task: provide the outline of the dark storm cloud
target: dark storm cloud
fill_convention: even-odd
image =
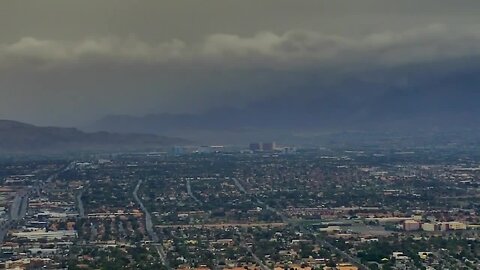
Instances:
[[[213,1],[50,1],[34,2],[14,1],[6,3],[0,12],[0,117],[18,119],[37,123],[66,124],[78,124],[109,114],[142,114],[166,112],[194,112],[219,107],[244,107],[259,103],[280,100],[293,96],[300,97],[313,96],[327,100],[335,93],[346,99],[361,95],[368,99],[383,92],[406,88],[417,83],[412,74],[427,74],[443,68],[452,71],[451,61],[463,68],[464,59],[474,59],[480,55],[480,23],[474,11],[480,8],[479,1],[342,1]],[[430,70],[407,68],[415,65],[426,67]],[[436,81],[436,76],[421,76]]]
[[[177,39],[159,43],[149,43],[135,37],[123,38],[113,37],[91,38],[75,41],[44,40],[31,37],[25,37],[14,43],[0,45],[0,63],[3,68],[16,68],[23,66],[30,68],[62,68],[62,65],[103,63],[156,64],[169,66],[198,65],[205,67],[218,65],[228,67],[253,68],[263,67],[270,68],[294,68],[306,66],[342,66],[367,62],[372,64],[390,66],[415,62],[438,60],[478,55],[480,51],[480,24],[456,29],[439,23],[398,32],[385,31],[358,37],[349,37],[334,35],[327,35],[313,31],[293,30],[278,34],[266,31],[257,33],[252,36],[241,36],[229,34],[214,34],[207,36],[202,42],[190,43]]]

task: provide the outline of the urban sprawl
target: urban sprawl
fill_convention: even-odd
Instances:
[[[219,146],[177,147],[164,152],[106,154],[70,158],[37,158],[29,160],[6,159],[0,162],[0,265],[5,269],[234,269],[296,269],[335,269],[344,270],[367,269],[480,269],[480,157],[448,148],[437,150],[418,148],[385,149],[372,147],[364,149],[342,149],[281,147],[271,143],[253,143],[246,149]]]

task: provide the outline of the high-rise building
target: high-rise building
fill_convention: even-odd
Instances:
[[[260,143],[250,143],[249,148],[252,151],[259,151],[261,150],[261,146]]]
[[[274,151],[275,149],[275,142],[265,142],[263,143],[262,144],[262,150],[265,151]]]

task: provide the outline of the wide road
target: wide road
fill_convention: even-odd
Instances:
[[[23,190],[19,191],[18,191],[13,200],[10,209],[10,220],[15,221],[17,221],[25,217],[27,209],[28,203],[28,193]]]
[[[191,182],[188,178],[186,184],[187,188],[187,192],[190,197],[196,202],[200,205],[203,205],[203,203],[193,194],[191,186]]]
[[[10,220],[18,220],[19,215],[20,207],[22,203],[22,198],[20,192],[17,192],[11,204],[10,209]]]
[[[153,243],[153,245],[156,249],[158,254],[159,255],[163,265],[167,267],[169,269],[171,269],[168,263],[166,254],[163,248],[163,246],[161,242],[160,244],[160,240],[154,229],[154,228],[150,213],[139,198],[138,195],[138,191],[142,183],[142,180],[139,180],[133,192],[133,196],[139,206],[144,213],[145,217],[145,224],[146,230],[149,236]]]
[[[15,222],[20,220],[26,216],[28,205],[28,192],[22,190],[17,192],[14,198],[10,207],[9,215],[8,220],[4,220],[0,222],[0,243],[3,243],[4,238],[8,231],[14,224]]]
[[[177,224],[157,225],[154,227],[159,228],[216,228],[237,227],[241,227],[245,228],[254,227],[284,227],[288,224],[280,222],[266,223],[257,223],[253,222],[251,223],[211,223],[189,224]]]
[[[240,191],[246,194],[247,192],[243,186],[238,180],[239,179],[233,178],[235,184]]]
[[[3,243],[4,238],[8,231],[11,225],[11,221],[9,220],[2,220],[2,222],[0,224],[0,243]]]
[[[79,214],[79,218],[85,218],[85,212],[82,199],[83,192],[83,188],[81,191],[80,190],[76,196],[77,207]]]

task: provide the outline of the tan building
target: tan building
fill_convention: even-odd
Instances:
[[[350,264],[349,264],[341,263],[343,264],[338,264],[336,267],[336,269],[341,270],[358,270],[358,267],[354,266]]]
[[[449,222],[445,223],[448,224],[448,229],[451,230],[465,230],[467,229],[467,225],[463,223],[454,221],[453,222]]]
[[[439,230],[439,226],[437,224],[433,223],[425,223],[421,225],[422,230],[425,231],[432,232],[438,230]]]
[[[405,231],[415,231],[420,229],[420,225],[421,225],[418,221],[412,220],[408,220],[404,221],[403,227]]]

